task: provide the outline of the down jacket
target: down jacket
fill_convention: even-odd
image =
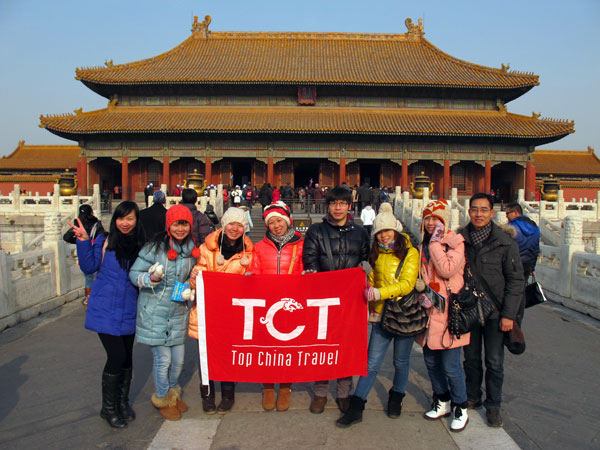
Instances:
[[[465,346],[470,343],[470,333],[462,335],[457,339],[448,332],[449,290],[453,293],[458,293],[464,285],[464,269],[465,265],[464,238],[452,231],[448,231],[441,242],[434,241],[429,243],[430,262],[428,266],[421,262],[421,275],[424,282],[428,285],[432,282],[439,283],[440,288],[437,292],[446,299],[446,306],[444,312],[434,307],[428,309],[429,319],[426,331],[416,337],[416,342],[423,347],[427,345],[431,350],[440,350]]]
[[[186,284],[196,260],[190,255],[194,247],[192,240],[187,240],[182,248],[177,242],[173,241],[173,249],[178,252],[178,256],[174,261],[168,260],[166,251],[162,248],[157,252],[153,243],[148,243],[143,247],[129,274],[130,281],[140,288],[136,324],[136,338],[137,342],[153,346],[172,346],[184,344],[187,327],[188,309],[186,301],[172,301],[171,298],[176,281]],[[150,274],[146,271],[156,262],[163,264],[165,277],[154,287],[150,282]]]
[[[500,312],[496,311],[489,317],[494,319],[501,317],[515,320],[523,297],[524,281],[523,270],[519,254],[518,245],[508,233],[515,231],[510,227],[506,232],[493,222],[491,222],[492,229],[490,235],[480,248],[476,248],[472,243],[470,236],[471,223],[458,231],[465,238],[465,248],[466,260],[474,269],[478,279],[485,281],[479,283],[483,289],[500,308]]]
[[[400,297],[409,294],[415,286],[416,280],[418,276],[419,266],[419,253],[412,245],[408,236],[402,233],[401,236],[405,238],[407,247],[407,251],[402,268],[398,277],[396,277],[396,272],[401,262],[392,250],[379,249],[379,255],[376,261],[375,266],[368,276],[369,283],[380,291],[381,299],[377,301],[369,302],[369,321],[374,322],[378,322],[381,318],[381,314],[385,300]]]
[[[303,270],[302,258],[304,242],[300,233],[296,231],[294,237],[279,250],[273,240],[266,236],[259,242],[254,247],[250,272],[254,274],[301,274]],[[292,263],[291,272],[289,270]]]
[[[348,214],[348,220],[343,226],[333,225],[327,221],[327,216],[323,218],[323,222],[312,224],[306,232],[303,253],[303,264],[305,270],[313,270],[320,272],[358,267],[362,261],[368,261],[370,239],[367,231],[354,223],[352,216]],[[324,239],[329,239],[333,262],[333,267],[330,266]]]
[[[540,238],[540,229],[532,220],[525,216],[520,215],[509,223],[516,231],[515,239],[518,245],[522,264],[526,272],[530,272],[534,270],[540,250],[539,246]]]
[[[220,253],[220,236],[224,229],[220,229],[206,236],[205,243],[200,246],[200,258],[191,273],[190,284],[194,290],[196,287],[196,276],[198,271],[209,271],[230,273],[237,274],[243,274],[248,271],[250,266],[245,266],[241,264],[242,256],[250,260],[252,259],[253,245],[250,239],[245,234],[243,238],[244,242],[245,250],[232,256],[230,259],[224,261],[224,265],[220,265],[216,262],[216,258]],[[189,336],[198,340],[198,328],[196,302],[190,309],[188,332]]]
[[[86,274],[91,274],[98,272],[97,276],[93,283],[86,313],[85,328],[100,333],[118,336],[135,334],[135,330],[138,290],[130,281],[128,272],[122,269],[113,250],[106,250],[103,258],[102,251],[107,235],[102,234],[96,238],[93,244],[90,239],[83,241],[77,240],[76,244],[78,257],[81,270]]]

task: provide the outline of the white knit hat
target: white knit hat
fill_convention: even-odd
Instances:
[[[224,228],[227,224],[236,222],[242,224],[245,228],[247,230],[249,224],[246,212],[239,208],[235,207],[231,207],[226,210],[221,219],[221,223]]]
[[[379,213],[376,217],[374,221],[372,233],[374,237],[379,231],[391,229],[396,231],[400,233],[404,230],[402,225],[391,212],[384,212]]]

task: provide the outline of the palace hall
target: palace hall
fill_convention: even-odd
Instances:
[[[325,186],[368,183],[372,187],[401,186],[406,191],[417,176],[426,175],[433,183],[433,195],[447,197],[454,186],[460,195],[493,190],[504,200],[514,200],[518,189],[525,189],[527,199],[533,199],[536,188],[536,171],[532,155],[536,146],[547,144],[574,132],[574,122],[508,113],[507,104],[539,84],[537,75],[515,71],[503,64],[498,68],[481,66],[448,55],[425,39],[422,21],[405,20],[407,32],[400,34],[289,32],[227,32],[210,30],[210,16],[201,21],[194,19],[190,36],[176,47],[154,57],[128,63],[76,69],[76,78],[108,101],[106,109],[42,116],[40,126],[55,134],[75,142],[82,149],[77,163],[78,186],[85,195],[94,183],[111,192],[114,186],[122,186],[123,198],[133,199],[149,183],[171,189],[197,171],[208,184],[305,185],[311,180]]]

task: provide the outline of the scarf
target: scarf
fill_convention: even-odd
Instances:
[[[475,247],[479,247],[487,240],[490,235],[492,228],[491,222],[479,230],[475,230],[475,228],[471,225],[469,232],[472,243]]]
[[[273,241],[276,245],[279,250],[295,236],[295,234],[294,229],[290,227],[286,233],[280,236],[275,235],[270,232],[271,231],[267,231],[267,237]]]

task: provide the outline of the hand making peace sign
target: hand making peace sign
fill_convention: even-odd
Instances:
[[[79,225],[73,225],[75,224],[68,223],[68,225],[72,227],[75,236],[78,240],[83,241],[88,240],[89,236],[87,232],[83,226],[79,218],[76,218],[77,224]]]

